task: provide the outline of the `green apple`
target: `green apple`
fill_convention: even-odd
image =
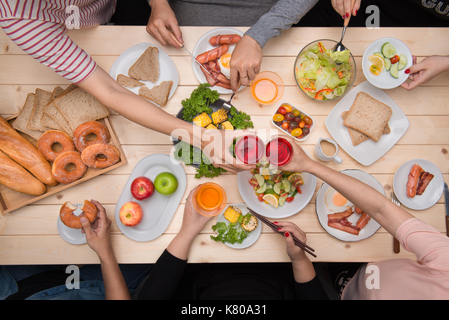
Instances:
[[[155,178],[154,182],[154,186],[157,192],[164,195],[170,195],[174,193],[177,189],[178,187],[178,183],[177,179],[172,173],[168,172],[163,172],[159,174]]]

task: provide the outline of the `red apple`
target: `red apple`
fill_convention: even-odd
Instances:
[[[134,179],[131,185],[131,193],[136,200],[143,200],[148,198],[152,196],[154,192],[154,184],[149,178],[142,176]]]
[[[120,221],[126,226],[130,227],[138,225],[142,220],[143,216],[143,211],[141,207],[138,203],[131,201],[126,203],[125,203],[121,208],[119,212]]]

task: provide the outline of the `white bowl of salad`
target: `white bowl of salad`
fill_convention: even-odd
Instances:
[[[299,89],[308,97],[316,101],[334,101],[343,97],[351,88],[354,82],[356,74],[356,66],[354,58],[349,50],[341,52],[332,52],[334,47],[337,43],[337,41],[325,39],[317,40],[305,46],[297,56],[294,67],[294,76]]]

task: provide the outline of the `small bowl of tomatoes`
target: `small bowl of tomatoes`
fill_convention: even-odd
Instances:
[[[291,136],[298,141],[305,141],[312,131],[315,126],[315,123],[312,117],[289,103],[283,101],[273,114],[272,119],[272,124],[285,133]]]

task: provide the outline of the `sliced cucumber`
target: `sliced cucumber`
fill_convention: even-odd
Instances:
[[[396,63],[391,65],[390,72],[391,76],[394,78],[398,79],[399,75],[398,77],[398,68],[399,62]]]
[[[391,67],[391,60],[386,58],[384,58],[385,66],[386,71],[389,71]]]
[[[395,47],[388,42],[384,44],[383,43],[381,50],[381,51],[385,58],[389,58],[389,59],[395,56],[396,55],[396,51]]]
[[[404,69],[407,65],[407,63],[408,61],[406,56],[402,54],[401,53],[400,58],[398,68],[399,71]]]
[[[287,196],[282,196],[284,197],[280,197],[279,200],[279,206],[280,206],[282,207],[285,203]]]
[[[264,193],[267,189],[267,184],[264,183],[256,192],[256,193],[261,194],[259,193]]]
[[[381,57],[384,58],[383,54],[380,52],[376,52],[373,54]]]

